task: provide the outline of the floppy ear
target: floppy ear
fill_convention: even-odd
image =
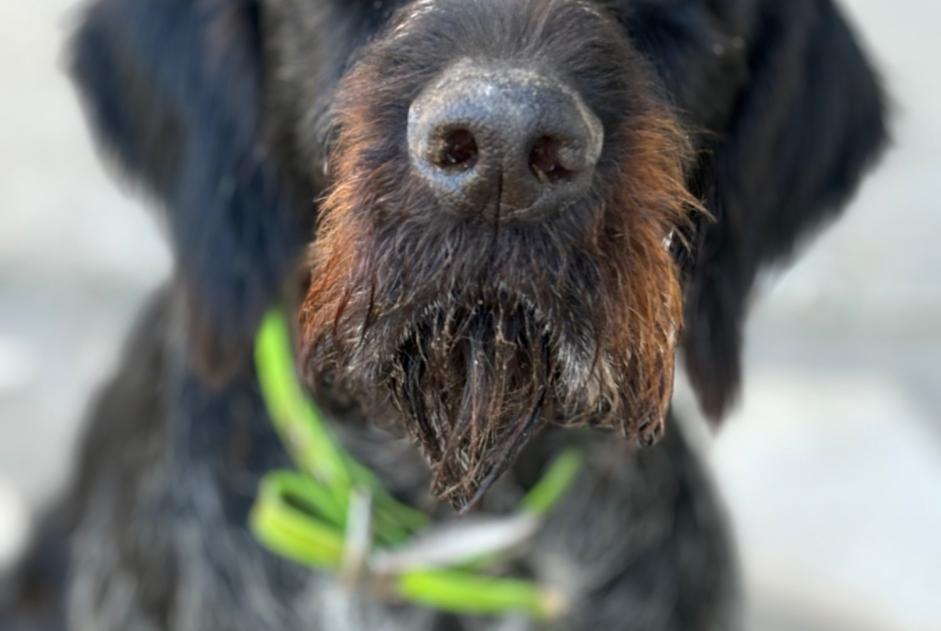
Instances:
[[[719,418],[737,394],[740,381],[743,325],[751,291],[759,271],[790,256],[801,240],[826,221],[835,217],[886,140],[884,98],[873,71],[848,26],[831,0],[765,0],[760,6],[748,38],[749,78],[717,146],[713,147],[701,180],[712,183],[704,193],[716,223],[704,223],[699,235],[697,257],[686,294],[686,366],[705,414]]]
[[[168,226],[177,264],[188,295],[197,360],[212,371],[233,360],[231,351],[247,348],[261,313],[282,287],[310,233],[312,192],[283,174],[263,137],[262,46],[257,0],[97,0],[84,17],[72,43],[72,72],[82,94],[89,120],[102,146],[133,182],[141,185],[167,209]]]

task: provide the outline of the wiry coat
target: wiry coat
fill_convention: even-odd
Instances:
[[[871,68],[832,0],[513,0],[419,1],[285,0],[96,0],[73,41],[73,70],[105,153],[164,207],[177,264],[173,280],[153,300],[131,338],[120,372],[95,403],[75,483],[47,520],[31,552],[0,592],[0,628],[17,630],[90,630],[427,629],[538,629],[524,619],[461,619],[379,601],[265,553],[244,527],[260,475],[287,460],[264,413],[251,362],[252,335],[263,311],[274,302],[299,306],[302,292],[317,290],[327,251],[315,250],[310,280],[298,272],[325,191],[341,196],[343,165],[330,163],[344,145],[342,120],[360,107],[383,108],[383,102],[345,103],[337,98],[372,42],[391,36],[388,24],[415,25],[429,9],[463,5],[465,14],[509,7],[523,20],[534,7],[578,7],[617,27],[632,55],[613,64],[629,65],[646,117],[635,118],[633,132],[657,134],[656,160],[629,180],[661,191],[682,180],[673,198],[691,214],[674,222],[672,256],[656,260],[661,274],[641,287],[664,292],[674,279],[683,300],[685,365],[707,414],[719,418],[739,389],[742,329],[751,290],[760,271],[790,255],[798,242],[838,212],[885,140],[883,98]],[[555,629],[655,630],[728,629],[736,627],[736,569],[719,505],[694,454],[672,420],[660,445],[644,450],[596,429],[545,429],[483,500],[484,507],[504,507],[533,482],[541,466],[562,444],[584,443],[589,464],[519,566],[569,594],[575,607]],[[419,452],[407,441],[363,421],[355,396],[328,389],[317,392],[345,443],[403,497],[428,503],[430,475]],[[616,123],[624,114],[600,87],[594,106]],[[626,249],[635,267],[664,252]],[[672,347],[658,364],[660,384],[672,375]],[[623,416],[628,436],[644,438],[638,418]],[[628,350],[637,340],[634,333],[613,343]],[[358,98],[381,99],[379,85]],[[573,25],[572,37],[595,37]]]

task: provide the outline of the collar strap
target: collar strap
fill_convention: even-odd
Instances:
[[[275,554],[314,569],[330,572],[349,583],[374,587],[376,596],[462,615],[502,615],[521,612],[539,620],[554,619],[566,612],[565,598],[558,592],[536,582],[498,574],[497,568],[510,552],[532,537],[541,523],[562,498],[580,471],[582,456],[578,451],[566,451],[556,458],[534,488],[525,495],[514,515],[478,520],[465,519],[440,525],[420,510],[398,501],[383,487],[380,479],[358,461],[337,441],[298,380],[289,327],[281,310],[272,310],[264,318],[255,340],[255,363],[262,394],[272,423],[297,469],[272,472],[264,476],[249,520],[253,534],[264,546]]]

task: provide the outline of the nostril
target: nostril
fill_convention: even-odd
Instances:
[[[432,161],[437,167],[447,170],[466,170],[471,168],[475,165],[478,155],[478,146],[472,133],[465,129],[454,129],[442,135],[432,152]]]
[[[561,156],[562,144],[558,139],[544,135],[535,142],[530,153],[530,168],[534,175],[543,183],[552,183],[570,179],[575,176],[575,172],[565,167]]]

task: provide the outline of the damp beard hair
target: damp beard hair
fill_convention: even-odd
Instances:
[[[427,309],[408,330],[388,369],[388,385],[395,405],[402,416],[407,430],[432,467],[432,493],[450,500],[457,509],[470,508],[514,460],[527,441],[551,415],[556,398],[552,385],[557,375],[550,328],[539,321],[535,309],[520,300],[489,306],[482,302],[469,307],[461,305],[437,306]]]
[[[358,401],[369,418],[393,418],[393,432],[407,434],[420,450],[430,468],[433,494],[461,510],[471,509],[514,460],[530,438],[547,424],[583,424],[591,417],[600,418],[606,405],[599,403],[598,369],[593,370],[594,343],[588,335],[575,342],[558,333],[571,329],[553,325],[529,299],[503,291],[465,290],[462,294],[443,292],[447,299],[384,309],[375,304],[350,304],[332,333],[320,339],[308,361],[315,369],[315,390],[346,393],[345,398]]]

